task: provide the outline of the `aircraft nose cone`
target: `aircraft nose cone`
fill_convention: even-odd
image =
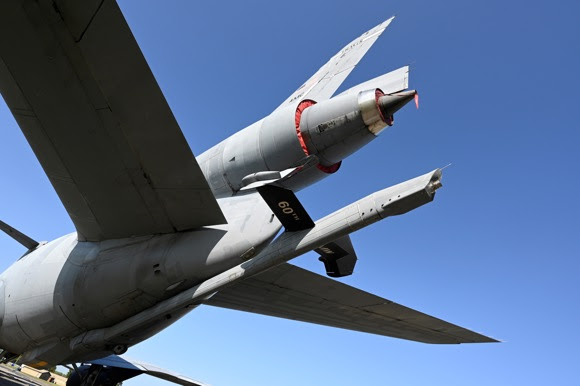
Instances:
[[[386,95],[381,96],[378,101],[379,106],[384,117],[390,117],[401,108],[410,101],[414,99],[417,94],[417,90],[411,90],[407,91],[399,92],[398,93]]]

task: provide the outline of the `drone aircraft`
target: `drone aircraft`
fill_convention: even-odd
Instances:
[[[336,95],[337,89],[391,22],[392,18],[369,30],[345,46],[267,117],[255,122],[195,158],[115,0],[70,1],[64,0],[8,0],[0,2],[0,35],[15,37],[0,40],[0,91],[77,230],[48,243],[40,243],[1,221],[0,228],[28,249],[0,277],[0,358],[40,368],[66,364],[74,368],[67,385],[112,385],[143,373],[184,385],[203,385],[179,374],[122,357],[128,348],[153,336],[199,306],[221,307],[422,342],[440,344],[491,342],[495,340],[334,280],[352,274],[357,258],[349,234],[389,216],[401,215],[433,200],[443,172],[438,169],[374,193],[314,222],[294,193],[338,171],[343,159],[367,145],[394,122],[394,114],[409,102],[418,100],[417,91],[408,89],[409,69],[408,65],[355,86]],[[316,251],[329,277],[320,276],[287,262],[309,251]]]

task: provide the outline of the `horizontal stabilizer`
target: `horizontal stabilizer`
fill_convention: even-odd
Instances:
[[[34,250],[40,243],[27,236],[4,222],[0,220],[0,229],[15,240],[21,244],[29,250]]]
[[[496,340],[403,306],[388,300],[289,264],[284,263],[256,276],[244,280],[220,291],[203,304],[295,320],[427,343],[442,344],[477,343],[482,342],[497,342]]]

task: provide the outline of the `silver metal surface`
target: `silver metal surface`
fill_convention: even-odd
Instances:
[[[294,192],[322,179],[338,169],[341,161],[373,140],[382,123],[376,89],[389,94],[380,106],[389,112],[407,99],[408,67],[404,67],[354,87],[331,99],[339,86],[393,19],[366,32],[344,47],[271,114],[240,131],[200,155],[196,161],[115,1],[76,2],[63,0],[13,1],[0,2],[0,34],[8,38],[0,40],[0,90],[75,226],[77,231],[41,245],[0,222],[0,226],[32,250],[0,275],[0,348],[27,363],[42,366],[98,360],[149,338],[206,302],[218,305],[318,323],[404,338],[441,343],[483,341],[487,338],[422,314],[410,331],[405,323],[394,322],[379,326],[367,318],[371,312],[384,320],[420,314],[393,303],[371,309],[364,304],[369,299],[382,299],[289,266],[285,262],[389,216],[399,215],[431,201],[442,176],[439,169],[395,186],[376,192],[317,221],[314,227],[278,234],[282,225],[266,202],[254,189],[271,184]],[[130,361],[130,365],[166,380],[179,383],[179,377],[148,365]],[[256,297],[280,283],[273,273],[290,279],[276,290],[284,297],[256,302]],[[316,296],[323,286],[346,293],[343,300],[326,293],[325,299]],[[301,305],[295,298],[302,293],[315,297],[319,305]],[[306,98],[319,102],[300,111],[296,108]],[[108,365],[121,369],[127,362],[111,357]],[[342,309],[344,298],[349,300],[350,312]],[[297,314],[286,310],[297,305]],[[326,312],[337,308],[345,312]]]
[[[206,225],[223,224],[225,220],[207,183],[117,4],[111,0],[92,10],[79,2],[51,1],[27,2],[25,7],[18,1],[0,2],[0,35],[19,37],[2,39],[0,47],[0,91],[70,216],[81,240],[93,241],[187,230]],[[76,40],[73,35],[76,30],[83,31],[82,39]]]
[[[340,86],[359,62],[393,20],[395,18],[392,17],[358,37],[345,46],[300,87],[283,102],[278,108],[279,109],[291,106],[295,107],[301,100],[307,99],[311,99],[319,102],[330,98]]]
[[[256,276],[251,277],[221,291],[204,302],[204,304],[312,323],[427,343],[447,344],[495,342],[495,340],[417,311],[342,283],[316,274],[290,264],[284,263]]]
[[[100,347],[103,351],[107,344],[120,344],[126,342],[127,335],[144,328],[154,320],[160,320],[166,315],[196,307],[209,299],[217,292],[246,278],[251,277],[334,240],[388,217],[403,214],[433,200],[436,189],[440,187],[441,171],[439,169],[372,194],[333,213],[317,221],[314,228],[297,232],[285,232],[270,244],[254,258],[212,277],[193,287],[155,305],[111,327],[93,330],[78,336],[71,341],[71,348],[78,355],[86,355],[86,346],[95,351]],[[440,343],[449,343],[445,340]]]
[[[371,90],[361,91],[358,96],[358,102],[364,122],[371,133],[376,136],[388,125],[383,119],[377,105],[376,88]]]

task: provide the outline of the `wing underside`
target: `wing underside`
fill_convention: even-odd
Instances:
[[[427,343],[448,344],[486,342],[496,342],[496,340],[403,306],[388,300],[286,263],[220,291],[203,304],[312,323]]]
[[[1,1],[0,9],[0,91],[74,223],[81,240],[99,240],[157,233],[167,233],[226,222],[223,215],[183,135],[116,2],[108,0],[82,1]]]
[[[175,372],[168,370],[140,361],[114,355],[96,360],[89,361],[88,363],[98,365],[110,367],[116,369],[122,369],[132,371],[138,374],[144,374],[156,377],[172,383],[187,386],[208,386],[208,385],[184,376]]]

